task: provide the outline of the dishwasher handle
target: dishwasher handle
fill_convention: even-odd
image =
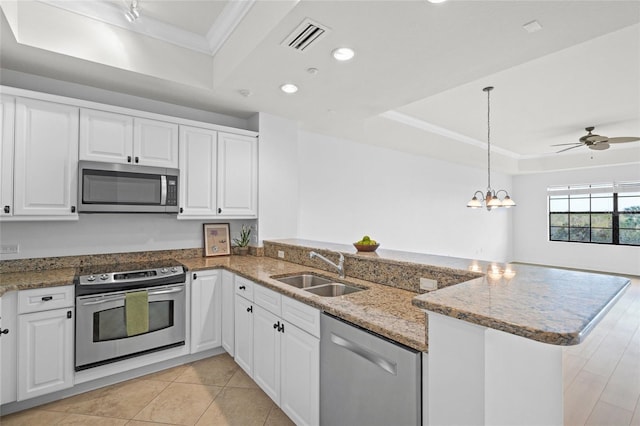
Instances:
[[[397,375],[397,363],[390,361],[382,356],[354,342],[348,340],[334,333],[331,333],[331,342],[363,358],[376,365],[382,369],[393,375]]]

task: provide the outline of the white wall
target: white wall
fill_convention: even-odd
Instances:
[[[298,223],[298,206],[299,202],[298,193],[298,124],[293,121],[260,112],[257,118],[258,122],[257,129],[251,120],[250,125],[259,132],[259,236],[260,242],[265,239],[291,238],[296,236]]]
[[[514,211],[514,244],[513,259],[517,261],[625,274],[640,275],[640,248],[636,247],[548,241],[548,214],[546,190],[548,186],[557,185],[583,184],[619,181],[640,180],[640,165],[619,166],[515,176],[513,180],[514,193],[518,198],[518,206]]]
[[[469,209],[466,204],[476,190],[484,190],[486,186],[486,168],[475,169],[447,162],[306,132],[300,132],[299,154],[300,176],[300,213],[298,237],[302,238],[350,244],[366,234],[379,241],[383,248],[497,261],[510,261],[511,245],[511,210],[492,211]],[[491,176],[493,186],[510,190],[511,177],[495,173]]]

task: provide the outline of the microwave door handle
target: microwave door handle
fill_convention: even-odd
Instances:
[[[150,296],[166,294],[178,293],[183,291],[183,287],[175,287],[177,288],[173,288],[155,291],[149,291],[148,294]]]
[[[92,301],[83,302],[82,305],[83,306],[95,305],[115,301],[123,300],[125,299],[125,295],[119,295],[115,297],[105,298],[99,298],[91,300]]]
[[[162,175],[161,178],[161,196],[160,205],[166,205],[167,191],[167,179],[166,175]]]

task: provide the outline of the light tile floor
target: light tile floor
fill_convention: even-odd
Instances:
[[[89,392],[0,418],[0,425],[5,426],[94,425],[101,426],[205,425],[272,426],[289,426],[294,424],[273,402],[237,365],[230,356],[224,354]]]
[[[78,425],[120,425],[139,426],[162,425],[262,425],[266,426],[293,425],[286,416],[235,363],[232,358],[224,354],[55,402],[0,418],[1,426]],[[624,295],[591,333],[583,344],[564,348],[565,425],[627,425],[640,426],[640,279],[634,279]]]

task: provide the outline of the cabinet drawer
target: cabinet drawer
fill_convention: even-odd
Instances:
[[[19,291],[18,296],[18,314],[43,311],[74,306],[74,286],[57,286],[53,287],[25,290]]]
[[[258,305],[279,317],[281,316],[281,302],[282,298],[281,294],[266,288],[260,285],[254,285],[254,302]]]
[[[292,324],[316,337],[320,338],[320,311],[317,309],[305,304],[285,296],[282,296],[282,318]]]
[[[235,280],[235,293],[253,302],[254,298],[254,283],[247,279],[236,275]]]

